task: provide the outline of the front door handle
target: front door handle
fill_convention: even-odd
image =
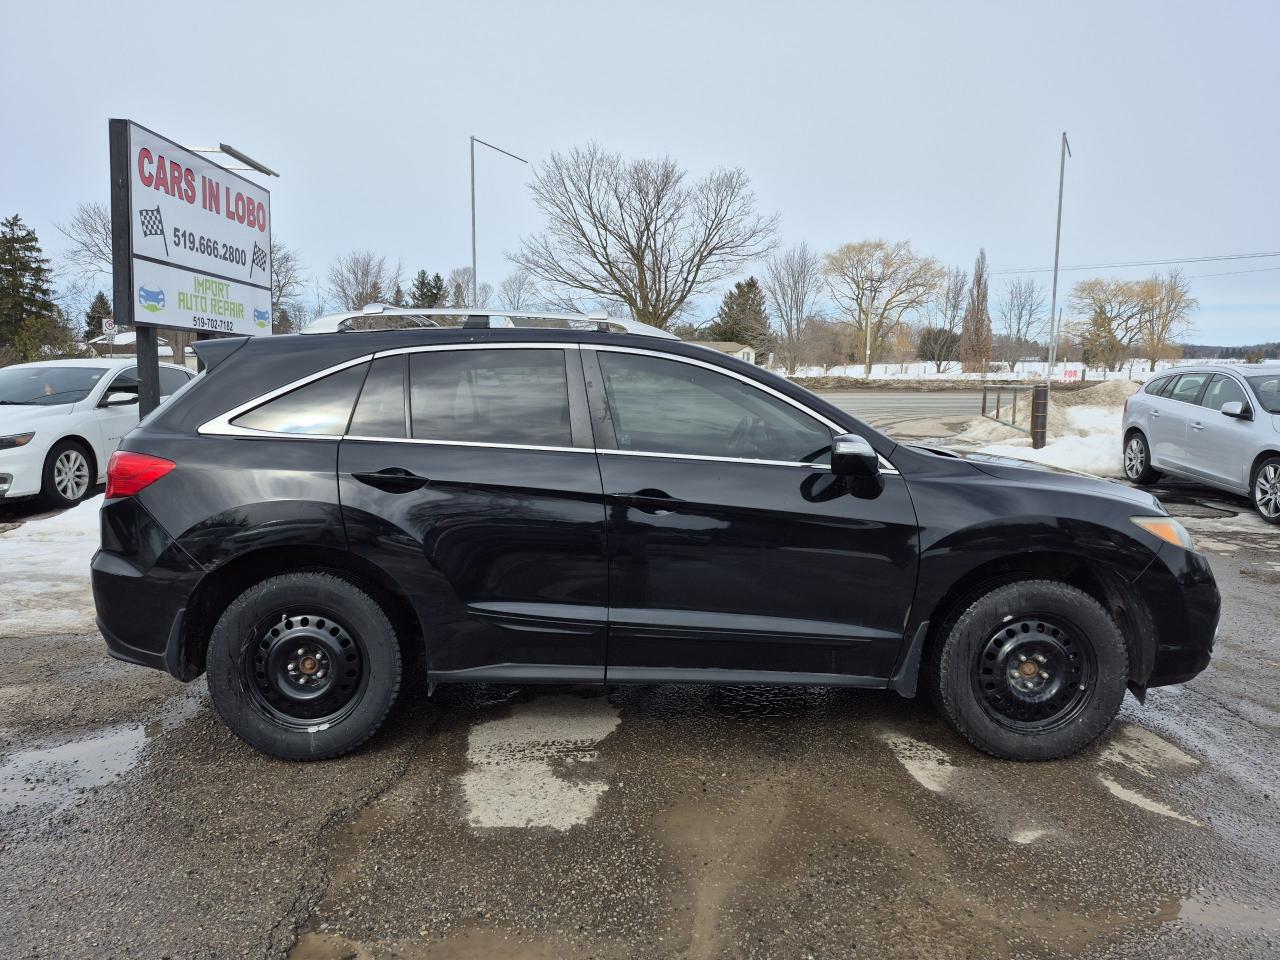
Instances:
[[[374,472],[361,472],[353,473],[354,478],[361,482],[389,493],[405,493],[422,488],[430,482],[429,478],[419,476],[406,469],[397,467],[390,467]]]
[[[1160,416],[1160,412],[1157,410],[1152,410],[1149,415],[1153,418],[1157,418]]]
[[[1192,429],[1198,430],[1202,430],[1204,427],[1203,423],[1197,422],[1192,422],[1191,425]]]
[[[609,495],[614,499],[622,502],[642,512],[660,516],[669,514],[673,506],[682,502],[678,499],[671,496],[664,491],[652,488],[647,488],[629,493],[616,493]]]

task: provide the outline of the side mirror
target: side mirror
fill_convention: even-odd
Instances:
[[[1237,419],[1248,420],[1252,420],[1252,410],[1246,405],[1240,401],[1230,401],[1223,404],[1220,409],[1221,413],[1226,416]]]
[[[879,457],[869,442],[858,434],[845,434],[834,437],[832,443],[832,459],[831,470],[834,475],[858,478],[871,478],[879,475]]]
[[[134,393],[122,391],[115,391],[107,394],[101,403],[102,407],[113,407],[129,405],[138,403],[138,395]]]

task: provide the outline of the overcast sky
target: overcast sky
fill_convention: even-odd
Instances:
[[[1062,248],[1064,266],[1280,251],[1280,7],[1273,3],[953,3],[569,2],[333,3],[16,3],[4,0],[5,51],[0,71],[0,214],[21,213],[56,259],[61,240],[54,228],[83,200],[107,201],[107,118],[129,117],[184,144],[231,143],[280,172],[270,183],[274,232],[297,249],[319,282],[337,254],[366,247],[441,274],[469,262],[468,135],[474,134],[532,160],[592,139],[629,156],[672,156],[698,175],[719,164],[744,167],[763,210],[780,212],[783,242],[807,241],[820,250],[865,238],[910,239],[919,250],[967,268],[982,245],[994,271],[1052,265],[1059,137],[1067,130],[1075,156],[1068,160]],[[1231,344],[1280,339],[1280,256],[1184,264],[1201,305],[1194,341]],[[511,268],[503,255],[540,224],[527,190],[528,167],[483,150],[477,156],[480,281],[498,282]],[[1093,272],[1138,277],[1151,268]],[[1090,272],[1067,271],[1066,286]]]

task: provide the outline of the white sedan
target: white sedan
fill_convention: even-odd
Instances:
[[[139,422],[137,361],[133,359],[86,358],[28,363],[0,368],[0,501],[38,495],[50,506],[67,508],[85,497],[104,478],[108,460],[124,435]],[[163,400],[195,375],[191,370],[171,364],[160,364],[160,392]]]

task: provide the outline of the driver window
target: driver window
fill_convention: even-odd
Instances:
[[[1232,377],[1222,374],[1215,374],[1201,401],[1201,405],[1217,411],[1227,402],[1238,401],[1245,407],[1249,406],[1247,397],[1243,389]]]
[[[644,355],[600,350],[598,354],[619,450],[794,462],[830,462],[831,432],[826,426],[785,402],[732,377],[691,364]]]

